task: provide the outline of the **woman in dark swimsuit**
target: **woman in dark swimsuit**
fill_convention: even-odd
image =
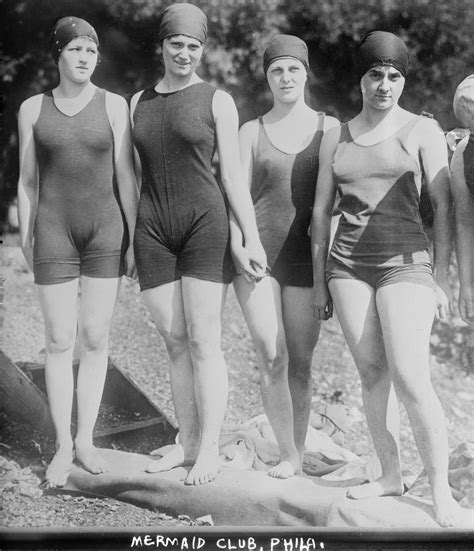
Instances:
[[[111,320],[122,274],[132,275],[134,271],[133,251],[127,236],[133,235],[138,196],[133,164],[128,108],[124,99],[96,87],[90,80],[98,60],[98,37],[92,26],[80,18],[66,17],[56,23],[51,36],[51,53],[58,66],[60,84],[51,91],[30,98],[21,105],[19,116],[20,166],[18,197],[21,244],[28,265],[33,271],[45,325],[46,347],[46,383],[51,414],[56,433],[56,453],[46,472],[46,481],[50,487],[62,486],[66,482],[74,456],[91,473],[105,472],[107,467],[98,450],[93,446],[92,433],[101,399],[108,360],[108,337]],[[70,428],[73,393],[72,358],[77,332],[81,345],[77,392],[78,416],[77,433],[73,442]],[[81,312],[77,318],[78,302]],[[81,290],[78,301],[79,281]]]
[[[167,455],[147,465],[147,472],[160,472],[181,465],[192,465],[185,484],[202,484],[211,481],[219,470],[218,439],[226,408],[228,387],[226,366],[221,348],[221,317],[226,291],[232,276],[232,263],[229,244],[229,226],[224,196],[213,174],[212,156],[218,150],[222,185],[245,237],[246,271],[256,277],[265,269],[265,255],[259,241],[250,195],[241,175],[238,151],[238,115],[231,96],[202,81],[195,71],[201,58],[207,34],[207,18],[198,7],[186,3],[176,3],[164,10],[159,30],[165,71],[163,78],[154,86],[138,93],[132,98],[132,117],[137,166],[141,175],[142,187],[135,239],[138,275],[143,297],[169,352],[172,394],[179,427],[179,442]]]
[[[273,108],[264,115],[243,125],[240,131],[241,156],[255,208],[259,232],[268,260],[268,276],[257,282],[247,275],[237,254],[236,263],[239,273],[234,279],[234,287],[256,347],[264,408],[274,432],[280,449],[280,462],[269,470],[270,477],[286,478],[300,471],[311,403],[311,365],[313,352],[319,335],[320,321],[314,319],[312,307],[313,281],[311,250],[309,230],[317,176],[319,147],[323,133],[329,128],[339,124],[337,120],[315,111],[305,103],[304,94],[307,79],[308,55],[306,44],[296,36],[276,35],[264,52],[264,69],[273,97]],[[242,235],[237,225],[232,224],[233,250],[238,252],[242,247]]]

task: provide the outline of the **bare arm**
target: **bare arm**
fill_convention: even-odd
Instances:
[[[319,156],[319,168],[315,199],[312,216],[311,227],[311,240],[313,264],[313,273],[315,293],[315,314],[318,319],[325,320],[332,316],[332,302],[328,290],[325,276],[330,237],[331,222],[336,190],[336,186],[333,178],[332,167],[333,158],[339,141],[340,127],[335,127],[327,132],[323,137],[321,144]]]
[[[138,151],[134,145],[133,147],[133,155],[135,174],[136,179],[137,183],[139,189],[141,189],[142,183],[142,169],[141,162]],[[141,91],[133,95],[131,100],[130,111],[130,118],[132,130],[134,125],[134,121],[133,119],[136,107],[139,99],[143,91]]]
[[[438,294],[438,315],[443,318],[447,316],[452,306],[452,295],[448,281],[449,264],[452,251],[453,233],[453,217],[446,143],[443,133],[437,122],[430,119],[424,119],[417,127],[421,156],[427,188],[434,213],[433,230],[434,260],[433,264],[435,281],[440,289],[444,292],[445,296]]]
[[[249,189],[244,177],[239,154],[238,131],[238,114],[234,103],[229,94],[217,90],[213,99],[213,111],[216,127],[217,143],[221,174],[222,184],[226,192],[230,206],[241,231],[245,248],[248,254],[249,261],[260,268],[259,272],[262,276],[266,266],[266,256],[260,242],[254,211]],[[238,237],[235,233],[235,227],[231,230],[237,243]]]
[[[38,167],[34,137],[33,128],[38,118],[41,106],[42,96],[34,96],[23,103],[20,108],[18,119],[19,143],[19,165],[18,196],[18,211],[21,247],[29,268],[33,271],[33,253],[34,225],[37,212],[39,186]]]
[[[126,265],[126,272],[129,277],[134,276],[135,272],[133,254],[133,238],[136,220],[138,204],[138,189],[134,172],[129,111],[125,99],[115,94],[107,93],[106,98],[107,99],[106,106],[113,133],[114,141],[114,165],[116,178],[120,201],[126,222],[130,241],[129,247],[125,257]]]
[[[456,252],[460,282],[459,305],[460,314],[463,320],[474,325],[474,206],[474,202],[465,180],[464,169],[463,153],[468,140],[464,139],[454,152],[451,162],[451,187],[455,211],[456,243]]]

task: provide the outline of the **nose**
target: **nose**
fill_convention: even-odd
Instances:
[[[291,73],[288,71],[284,70],[282,74],[282,80],[283,82],[287,82],[289,81],[291,77]]]
[[[389,88],[389,79],[388,75],[385,75],[380,82],[380,89],[384,90],[388,90]]]
[[[85,51],[83,50],[79,50],[79,57],[78,55],[79,62],[84,63],[88,62],[87,61],[87,55]]]

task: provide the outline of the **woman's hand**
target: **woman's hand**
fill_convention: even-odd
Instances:
[[[34,264],[33,259],[33,248],[31,245],[27,245],[21,248],[28,268],[32,273]]]
[[[461,318],[467,323],[474,326],[474,289],[471,287],[465,287],[461,286],[458,302],[459,310]]]
[[[333,313],[333,303],[329,291],[327,284],[325,282],[317,285],[315,282],[314,307],[314,315],[315,319],[323,320],[323,321],[327,320],[332,317]]]
[[[250,252],[248,248],[241,245],[232,245],[231,250],[234,263],[237,273],[243,276],[247,282],[259,281],[265,274],[265,270],[262,270],[257,264],[255,260],[250,257]],[[266,266],[266,256],[263,264]]]
[[[137,275],[134,254],[133,245],[130,245],[127,250],[124,256],[125,271],[125,275],[130,278],[135,279],[137,278]]]
[[[435,288],[437,307],[436,315],[437,319],[446,319],[452,314],[453,310],[454,299],[452,291],[447,278],[442,278],[444,279],[439,279],[435,282],[436,288]]]
[[[255,277],[261,278],[265,276],[267,267],[267,260],[265,251],[259,239],[258,240],[246,243],[245,248],[251,268],[255,275]]]

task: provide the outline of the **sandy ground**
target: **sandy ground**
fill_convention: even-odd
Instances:
[[[42,475],[45,457],[30,444],[31,460],[29,466],[24,451],[25,444],[12,439],[12,432],[22,432],[35,442],[41,438],[16,424],[18,420],[2,417],[3,425],[0,446],[0,477],[3,494],[1,515],[5,527],[72,527],[83,526],[126,527],[193,524],[194,520],[184,517],[176,518],[110,500],[102,500],[44,494],[35,487]],[[124,280],[119,297],[111,333],[110,355],[114,362],[130,375],[148,397],[174,419],[169,383],[167,358],[164,347],[142,302],[136,281]],[[349,420],[344,445],[358,455],[367,456],[371,449],[363,414],[359,380],[336,318],[324,324],[313,361],[313,412],[321,414],[330,403],[344,404]],[[43,358],[42,319],[34,289],[32,274],[28,272],[17,244],[17,236],[6,236],[0,265],[4,282],[5,305],[3,335],[3,350],[14,362],[41,362]],[[446,412],[451,449],[464,440],[472,440],[472,400],[474,396],[474,377],[459,365],[455,337],[464,328],[455,318],[451,325],[437,324],[433,339],[432,379]],[[244,422],[263,411],[260,395],[256,359],[247,329],[233,292],[230,287],[225,309],[222,342],[228,366],[230,390],[226,423]],[[401,453],[405,468],[416,474],[422,469],[408,423],[406,415],[402,410]]]

